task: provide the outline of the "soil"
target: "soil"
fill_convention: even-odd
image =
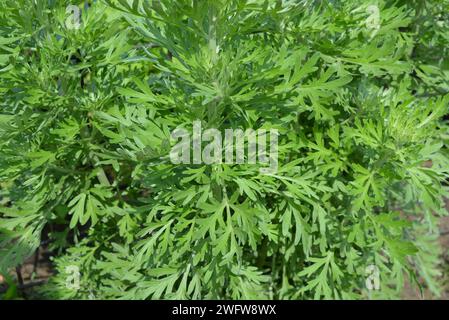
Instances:
[[[443,274],[442,279],[446,284],[446,290],[442,293],[441,297],[436,297],[424,288],[422,296],[419,290],[411,287],[408,281],[405,284],[403,292],[402,299],[407,300],[423,300],[430,299],[449,300],[449,221],[449,217],[445,217],[441,219],[440,230],[440,242],[443,248],[443,252],[441,270]],[[38,254],[31,257],[25,262],[19,270],[24,282],[20,285],[25,293],[30,289],[36,286],[44,284],[51,277],[53,270],[48,252],[45,248],[41,248],[38,253]],[[0,292],[5,289],[5,281],[4,277],[0,275]],[[448,212],[449,210],[449,201],[448,199],[447,204]],[[15,273],[11,274],[16,277]]]
[[[411,288],[409,281],[405,284],[402,298],[405,300],[425,300],[432,299],[445,300],[449,300],[449,260],[449,217],[445,217],[441,219],[440,228],[440,237],[439,241],[443,249],[443,255],[441,258],[441,262],[442,280],[445,285],[446,290],[442,292],[441,297],[436,297],[429,292],[429,290],[423,290],[423,296],[419,291],[419,289]],[[449,212],[449,201],[447,201],[447,207]]]

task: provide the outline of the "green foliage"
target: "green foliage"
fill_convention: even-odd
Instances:
[[[438,218],[445,214],[443,199],[447,191],[444,182],[449,175],[448,128],[443,119],[449,105],[449,1],[416,1],[162,0],[158,1],[106,0],[83,6],[80,29],[67,28],[67,1],[3,0],[0,4],[0,201],[0,274],[19,264],[32,254],[43,238],[50,240],[57,273],[40,293],[49,298],[200,299],[332,299],[397,298],[406,278],[423,280],[436,296],[441,291],[438,279]],[[279,133],[279,171],[263,175],[256,164],[173,165],[169,160],[170,132],[179,127],[190,128],[196,119],[206,128],[278,129]],[[78,291],[66,288],[66,266],[79,266],[82,285]],[[372,264],[380,270],[380,291],[367,292],[366,268]],[[374,28],[368,23],[372,4],[379,8],[379,26]]]

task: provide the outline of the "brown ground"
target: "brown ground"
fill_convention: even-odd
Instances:
[[[442,267],[443,277],[442,281],[445,281],[447,290],[439,298],[432,295],[428,290],[424,290],[422,297],[418,289],[412,288],[408,282],[405,285],[403,295],[403,300],[415,300],[432,299],[449,300],[449,221],[449,217],[446,217],[441,220],[440,231],[441,235],[440,242],[443,248]],[[48,280],[52,273],[52,269],[48,254],[45,250],[40,250],[38,257],[33,256],[28,259],[21,268],[20,271],[23,278],[23,287],[26,291],[35,286],[41,285]],[[0,293],[4,285],[4,279],[0,274]],[[449,209],[449,199],[447,203],[448,211]]]
[[[404,288],[403,297],[404,300],[421,300],[430,299],[449,300],[449,241],[449,217],[445,217],[441,219],[440,230],[440,243],[443,249],[443,253],[441,270],[443,274],[442,280],[446,285],[446,289],[439,298],[432,295],[428,290],[424,290],[423,295],[425,296],[421,296],[419,289],[411,288],[410,284],[406,283]],[[446,204],[449,211],[449,199]]]

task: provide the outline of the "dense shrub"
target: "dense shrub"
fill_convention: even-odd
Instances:
[[[34,252],[44,238],[49,241],[57,273],[39,293],[42,298],[117,298],[140,299],[175,298],[234,298],[297,299],[320,298],[399,298],[405,279],[428,286],[436,296],[440,291],[438,267],[440,250],[437,243],[439,217],[445,214],[443,200],[449,165],[447,149],[448,128],[443,119],[449,103],[449,1],[187,0],[135,1],[95,1],[85,4],[62,1],[3,0],[0,4],[0,168],[1,194],[0,221],[0,272],[4,273],[21,263]],[[169,134],[179,127],[190,129],[196,119],[206,128],[278,129],[279,135],[279,171],[262,175],[257,164],[174,165],[168,155],[174,143]],[[77,266],[81,274],[80,290],[66,288],[66,267]],[[380,291],[368,291],[365,284],[370,265],[380,271]],[[81,24],[77,29],[65,8],[74,3],[82,9]]]

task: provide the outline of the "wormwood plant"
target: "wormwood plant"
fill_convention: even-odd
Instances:
[[[343,1],[293,0],[112,0],[85,2],[53,0],[3,0],[0,4],[0,202],[0,272],[5,274],[28,258],[44,240],[49,241],[56,273],[47,285],[37,291],[40,297],[56,298],[195,299],[319,299],[399,298],[405,279],[429,288],[436,296],[440,293],[438,231],[439,217],[445,214],[443,200],[449,165],[447,148],[448,128],[443,119],[449,103],[449,1],[347,0]],[[279,167],[276,173],[261,174],[258,164],[174,164],[170,162],[171,134],[178,127],[190,129],[197,119],[204,128],[278,129]],[[68,23],[67,5],[77,5],[82,11],[79,29]],[[80,288],[66,287],[67,269],[80,268]],[[380,290],[366,290],[367,271],[378,270]]]

